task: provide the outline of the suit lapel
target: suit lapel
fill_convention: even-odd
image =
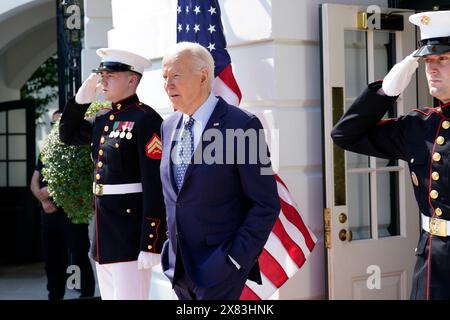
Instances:
[[[214,129],[221,130],[224,124],[223,118],[227,111],[228,104],[219,96],[219,100],[216,105],[203,131],[199,144],[195,150],[190,163],[186,171],[181,189],[183,189],[183,186],[187,180],[194,169],[201,164],[197,163],[194,163],[194,159],[200,159],[202,165],[203,161],[203,151],[208,144],[213,141],[205,143],[203,137],[204,133],[209,129]]]
[[[179,115],[173,119],[172,126],[169,130],[170,134],[170,140],[168,140],[168,142],[166,146],[169,148],[169,152],[167,154],[168,159],[166,160],[169,164],[168,169],[169,178],[175,198],[177,195],[177,189],[173,172],[172,150],[176,143],[175,138],[174,140],[175,134],[180,127],[182,122],[182,113],[179,113]]]

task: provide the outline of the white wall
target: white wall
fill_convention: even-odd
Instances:
[[[387,1],[378,0],[340,1],[294,0],[220,0],[223,22],[236,78],[243,94],[241,106],[259,115],[266,127],[280,129],[280,176],[287,185],[300,207],[305,223],[310,226],[319,239],[317,246],[308,260],[299,272],[283,286],[276,298],[285,299],[320,299],[326,297],[325,280],[325,263],[323,241],[322,135],[321,128],[319,3],[361,4],[387,6]],[[111,46],[137,50],[153,59],[153,66],[146,72],[138,92],[141,99],[164,115],[172,111],[163,89],[161,71],[161,57],[166,47],[175,42],[176,10],[176,0],[130,0],[126,1],[112,0],[113,29],[108,32],[108,41]]]

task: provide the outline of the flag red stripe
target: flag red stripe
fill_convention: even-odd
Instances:
[[[258,260],[261,268],[261,272],[278,288],[288,280],[288,277],[281,265],[278,262],[265,248],[263,250]]]
[[[279,219],[277,219],[273,228],[272,231],[278,238],[281,242],[283,246],[291,258],[297,265],[300,268],[304,263],[306,259],[304,254],[300,247],[290,238]],[[260,268],[263,269],[263,267]]]
[[[239,299],[240,300],[261,300],[261,298],[255,293],[246,285],[245,286],[242,293]]]
[[[236,81],[232,72],[232,68],[230,63],[222,71],[218,76],[238,97],[240,103],[242,96],[242,95],[239,87]]]
[[[315,243],[311,236],[309,231],[305,225],[298,212],[295,208],[286,202],[280,197],[279,198],[281,206],[281,209],[283,213],[287,219],[289,221],[296,226],[296,227],[303,235],[305,239],[306,244],[309,250],[310,250],[311,252],[315,245]]]
[[[289,193],[289,191],[287,187],[285,184],[278,175],[275,174],[274,176],[277,182],[278,182],[284,186]]]

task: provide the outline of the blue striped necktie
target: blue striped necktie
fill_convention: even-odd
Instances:
[[[195,119],[190,117],[185,123],[178,146],[178,159],[175,170],[175,181],[179,192],[183,183],[185,173],[190,162],[194,148],[193,126]]]

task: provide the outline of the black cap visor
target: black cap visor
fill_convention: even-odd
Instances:
[[[104,71],[107,72],[124,72],[128,71],[136,73],[140,75],[142,75],[140,73],[135,71],[133,67],[129,65],[117,62],[101,62],[98,68],[96,69],[91,70],[96,73],[100,73]]]
[[[422,40],[418,43],[420,47],[416,53],[415,52],[414,57],[422,57],[430,55],[441,54],[448,52],[450,52],[450,37],[441,37],[437,38],[433,38]]]

